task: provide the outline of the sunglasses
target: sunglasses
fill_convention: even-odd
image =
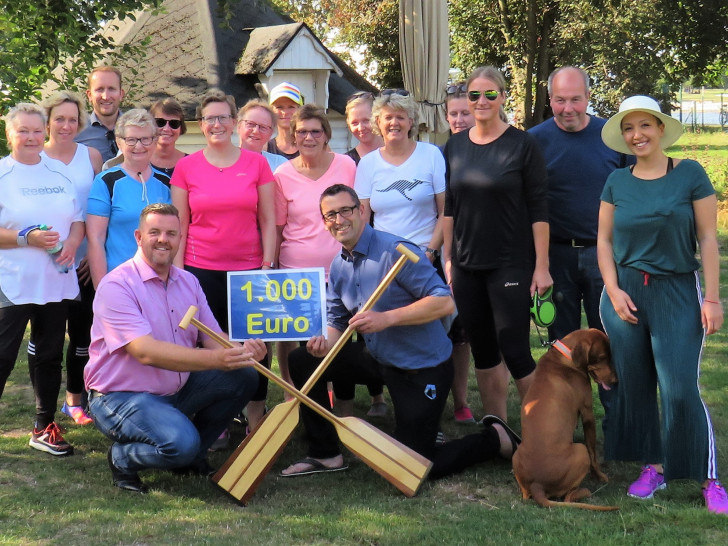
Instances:
[[[171,129],[175,130],[180,128],[182,123],[180,119],[173,119],[169,120],[162,118],[154,118],[156,124],[158,128],[162,128],[168,124]]]
[[[395,95],[403,96],[405,97],[410,95],[410,92],[405,89],[399,88],[397,89],[385,89],[380,92],[379,96],[385,97]]]
[[[483,95],[487,100],[492,101],[496,100],[499,95],[500,95],[500,91],[494,90],[488,90],[484,91],[468,91],[467,95],[469,102],[477,102]]]
[[[446,93],[449,97],[449,95],[458,95],[463,94],[463,95],[467,93],[467,89],[465,83],[460,84],[449,85],[446,89]]]
[[[105,136],[109,144],[110,150],[114,155],[117,155],[119,151],[118,147],[116,143],[116,139],[115,134],[113,130],[106,130]]]
[[[353,101],[359,99],[373,100],[374,96],[371,92],[365,91],[357,91],[349,96],[346,100],[347,105],[348,104]]]

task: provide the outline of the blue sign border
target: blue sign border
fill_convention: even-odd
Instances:
[[[230,339],[236,341],[242,341],[253,338],[259,338],[265,341],[301,341],[317,335],[324,335],[326,331],[326,294],[324,268],[302,268],[294,269],[242,271],[227,273],[228,303],[228,319]],[[252,324],[259,325],[261,330],[251,332],[248,327]],[[309,295],[302,299],[299,288]],[[265,326],[271,326],[269,332]]]

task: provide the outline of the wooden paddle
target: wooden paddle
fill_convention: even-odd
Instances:
[[[238,447],[213,478],[216,483],[231,494],[236,499],[244,504],[251,498],[260,482],[265,476],[289,440],[299,420],[298,399],[280,404],[267,413],[259,424]],[[417,263],[419,257],[401,244],[396,248],[402,255],[383,279],[360,311],[370,310],[401,269],[408,259]],[[348,327],[299,392],[305,395],[321,376],[346,342],[355,331]],[[423,472],[422,481],[427,474]]]
[[[432,464],[429,460],[366,422],[354,417],[339,418],[305,395],[259,363],[254,361],[255,369],[334,425],[341,441],[352,452],[406,495],[411,497],[415,495],[428,473]],[[179,325],[185,329],[190,323],[224,347],[233,347],[233,344],[194,318],[197,308],[192,305]],[[285,422],[287,431],[291,421],[287,418]],[[234,496],[235,484],[229,491]]]

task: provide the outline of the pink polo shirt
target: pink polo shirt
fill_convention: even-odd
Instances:
[[[334,184],[343,184],[353,188],[356,169],[356,165],[350,157],[337,153],[328,170],[316,181],[302,175],[295,169],[290,161],[280,166],[275,172],[276,186],[276,224],[283,227],[283,239],[280,250],[279,266],[283,268],[325,267],[327,280],[329,267],[335,255],[341,251],[341,245],[329,233],[322,219],[319,205],[320,197],[324,190]]]
[[[143,365],[126,351],[125,346],[133,340],[150,334],[154,339],[194,348],[200,335],[196,327],[180,328],[178,324],[192,304],[199,308],[196,318],[217,332],[221,331],[208,306],[207,301],[197,279],[192,274],[172,266],[166,286],[153,269],[146,263],[138,250],[135,256],[108,273],[99,284],[93,304],[94,318],[91,330],[91,343],[89,349],[89,361],[84,370],[86,389],[104,393],[120,391],[147,392],[158,395],[170,395],[176,393],[187,381],[189,373],[166,370],[149,365]]]

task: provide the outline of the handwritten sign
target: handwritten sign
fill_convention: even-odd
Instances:
[[[230,339],[237,341],[242,341],[252,338],[259,338],[265,341],[305,340],[325,332],[325,321],[326,317],[324,268],[307,268],[302,269],[267,270],[263,271],[229,272],[227,276],[229,300],[228,305],[228,319],[230,327]]]

